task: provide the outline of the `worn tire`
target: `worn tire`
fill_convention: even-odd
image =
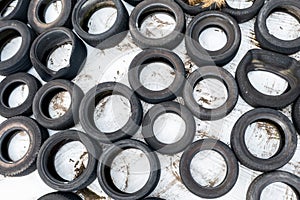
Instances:
[[[2,2],[1,0],[0,11],[1,15],[0,20],[17,20],[21,21],[25,23],[27,23],[27,14],[28,8],[30,1],[31,0],[24,0],[18,1],[15,7],[11,13],[6,16],[4,16],[3,18],[2,13],[7,7],[8,6],[9,6],[11,2],[12,4],[12,0],[3,0]]]
[[[80,198],[77,194],[70,192],[52,192],[54,193],[50,193],[43,196],[38,199],[39,200],[55,200],[53,199],[58,200],[82,200],[81,197]]]
[[[293,105],[292,110],[292,119],[295,127],[299,135],[300,133],[300,98],[298,98]]]

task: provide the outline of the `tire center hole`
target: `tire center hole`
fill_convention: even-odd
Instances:
[[[227,166],[225,161],[221,154],[220,154],[213,150],[203,150],[205,151],[201,151],[194,156],[191,162],[190,168],[192,176],[197,183],[204,187],[215,187],[221,184],[225,178],[227,173]]]
[[[230,7],[238,9],[245,9],[251,7],[253,5],[253,1],[251,0],[226,0],[226,2]]]
[[[277,75],[269,72],[261,71],[252,71],[248,73],[248,78],[253,87],[258,91],[266,95],[274,96],[278,96],[286,92],[289,86],[288,82],[284,79]]]
[[[215,109],[221,106],[226,102],[228,98],[228,94],[226,86],[220,81],[216,79],[212,78],[206,78],[208,79],[201,80],[194,88],[193,94],[194,98],[199,105],[207,109]]]
[[[104,132],[109,133],[116,131],[122,128],[127,122],[131,115],[131,107],[130,103],[128,99],[120,95],[112,95],[101,99],[99,103],[97,103],[94,113],[94,121],[96,126],[99,130]]]
[[[208,27],[201,32],[198,39],[201,46],[205,49],[209,51],[217,51],[221,49],[226,45],[227,41],[227,36],[223,29],[222,29],[218,27]]]
[[[40,17],[41,21],[48,24],[53,22],[56,21],[62,12],[62,6],[63,8],[62,1],[60,0],[54,0],[56,1],[51,1],[45,5],[44,4],[44,9],[41,9],[41,12]]]
[[[87,151],[85,147],[81,142],[77,141],[73,141],[66,144],[59,149],[55,156],[54,165],[57,172],[60,177],[68,181],[71,181],[80,176],[86,168],[88,163],[88,155]]]
[[[275,182],[275,183],[268,185],[262,192],[260,200],[261,199],[268,199],[271,197],[276,197],[277,200],[285,200],[290,199],[288,200],[297,199],[297,196],[293,189],[287,185],[283,183],[279,182]]]
[[[128,149],[121,152],[113,161],[111,168],[111,176],[113,181],[117,188],[124,192],[129,193],[133,193],[141,189],[145,185],[149,178],[150,172],[150,163],[148,159],[144,153],[140,150],[136,149]]]
[[[8,105],[10,108],[14,108],[19,106],[25,102],[27,98],[29,93],[29,89],[27,85],[25,84],[18,84],[20,85],[16,86],[10,94],[8,98]]]
[[[62,91],[58,93],[54,95],[54,96],[51,100],[49,105],[48,110],[50,118],[55,119],[56,119],[62,116],[68,111],[70,107],[72,102],[70,93],[66,91]]]
[[[13,37],[6,41],[2,47],[1,48],[1,53],[0,57],[1,61],[5,61],[8,60],[14,56],[20,49],[22,42],[22,38],[19,33],[15,33],[17,34],[16,37]]]
[[[186,129],[186,125],[184,121],[179,115],[172,113],[167,113],[160,115],[155,121],[153,127],[153,131],[155,136],[159,141],[164,143],[167,144],[171,144],[179,141],[183,136]]]
[[[1,14],[0,12],[1,17],[5,17],[9,15],[11,13],[12,13],[16,6],[19,0],[9,0],[7,4],[3,3],[5,5],[0,6],[1,10]]]
[[[175,78],[175,72],[173,68],[167,64],[162,62],[155,62],[149,64],[143,68],[140,74],[140,81],[143,86],[148,89],[154,91],[160,91],[165,89],[169,87],[173,82]]]
[[[52,53],[50,54],[48,59],[47,60],[47,66],[50,70],[57,71],[68,66],[69,66],[70,59],[72,51],[72,44],[67,43],[62,45],[61,45],[54,49]]]
[[[259,158],[264,159],[268,159],[275,155],[278,151],[280,147],[281,136],[280,132],[281,128],[279,126],[272,122],[268,121],[258,121],[254,123],[253,123],[249,126],[248,127],[245,134],[245,140],[247,148],[248,149],[250,153]]]
[[[12,137],[10,139],[8,145],[8,156],[10,161],[16,162],[23,158],[26,154],[28,151],[30,143],[30,138],[27,132],[25,131],[23,131],[19,130],[21,131],[16,131]]]

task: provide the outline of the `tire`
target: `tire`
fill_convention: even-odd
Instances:
[[[79,112],[80,122],[83,128],[89,136],[96,140],[100,142],[109,144],[112,142],[114,142],[132,137],[138,130],[142,122],[143,113],[143,109],[140,101],[131,89],[124,85],[120,83],[110,82],[101,83],[96,86],[87,92],[81,103]],[[123,127],[116,131],[110,133],[106,133],[98,129],[95,124],[93,116],[96,105],[104,98],[111,95],[120,95],[128,99],[130,103],[131,107],[131,115],[127,122]]]
[[[70,128],[77,124],[79,120],[78,113],[80,103],[84,95],[83,91],[74,83],[66,80],[59,79],[49,82],[41,87],[40,89],[36,94],[33,101],[33,113],[35,118],[38,122],[40,124],[46,128],[54,130],[62,130]],[[51,118],[48,109],[50,102],[55,95],[64,91],[69,92],[71,99],[71,104],[69,108],[65,113],[65,114],[57,118]]]
[[[47,130],[40,126],[32,119],[27,117],[20,116],[18,117],[14,117],[7,120],[3,122],[0,126],[0,174],[5,176],[16,177],[24,176],[29,174],[33,172],[36,168],[36,159],[43,142],[47,139],[48,135]],[[28,135],[30,139],[30,142],[27,153],[18,161],[13,161],[9,156],[8,149],[11,139],[15,136],[18,131],[25,131]]]
[[[1,61],[0,64],[0,75],[5,76],[6,76],[19,72],[25,72],[29,70],[32,66],[29,55],[31,44],[34,39],[34,34],[32,30],[25,24],[21,22],[14,20],[7,20],[1,21],[0,19],[0,38],[1,48],[3,48],[5,44],[6,44],[12,39],[18,36],[22,38],[22,42],[20,47],[16,54],[15,54],[10,58],[6,60]]]
[[[154,104],[172,100],[176,98],[181,92],[185,79],[185,70],[184,65],[180,57],[171,51],[164,49],[146,49],[137,55],[132,61],[129,68],[128,75],[129,82],[131,87],[136,93],[140,99],[146,102]],[[141,83],[140,79],[140,75],[142,71],[148,64],[155,62],[161,62],[165,63],[174,69],[175,77],[171,85],[164,89],[159,91],[155,91],[148,89]]]
[[[43,196],[38,199],[39,200],[55,200],[53,199],[58,200],[82,200],[77,194],[70,192],[52,192],[54,193],[50,193]]]
[[[247,53],[241,61],[238,66],[236,72],[236,78],[239,88],[240,94],[245,101],[250,105],[254,107],[267,107],[276,109],[280,109],[285,107],[292,103],[299,96],[300,92],[300,76],[297,69],[299,65],[299,62],[292,58],[287,56],[272,52],[263,50],[254,49],[247,52]],[[248,73],[257,70],[266,71],[277,75],[281,77],[289,83],[289,89],[282,94],[277,96],[273,96],[264,94],[255,89],[251,83],[248,77]],[[286,73],[287,70],[291,73]]]
[[[152,149],[160,153],[172,155],[180,152],[186,149],[193,141],[195,135],[196,129],[196,124],[192,113],[184,106],[176,102],[163,102],[165,103],[158,104],[151,108],[146,114],[143,120],[142,131],[143,136],[145,140]],[[157,139],[154,133],[153,127],[155,122],[157,118],[166,113],[171,113],[176,114],[184,120],[186,128],[184,134],[180,139],[180,140],[176,142],[171,144],[167,144],[162,142]]]
[[[143,1],[144,0],[123,0],[133,6],[135,6],[139,4],[139,3]]]
[[[97,172],[98,180],[100,185],[102,189],[107,195],[113,199],[123,200],[142,199],[150,194],[155,188],[159,182],[160,176],[161,171],[160,162],[156,153],[151,151],[151,149],[145,144],[139,141],[135,140],[131,140],[127,139],[128,140],[124,140],[116,142],[115,145],[110,146],[102,155],[99,160]],[[120,152],[127,149],[137,149],[143,152],[147,157],[149,161],[150,167],[150,174],[147,183],[140,189],[137,192],[129,193],[124,192],[118,189],[114,184],[110,173],[113,160]]]
[[[292,117],[293,123],[299,135],[300,133],[300,98],[298,98],[293,105],[292,110]]]
[[[32,115],[32,105],[34,97],[36,93],[41,86],[41,84],[39,80],[33,76],[29,74],[25,73],[17,73],[6,77],[0,84],[0,115],[6,118],[14,117],[19,115],[28,116]],[[10,107],[8,102],[11,94],[18,86],[22,85],[23,84],[27,85],[27,86],[29,90],[28,95],[25,101],[21,104],[16,107]]]
[[[17,2],[15,7],[12,12],[5,16],[2,16],[4,11],[6,10],[9,5],[14,1],[12,0],[3,0],[2,2],[1,0],[0,11],[1,15],[0,20],[17,20],[21,21],[25,23],[27,23],[27,14],[28,8],[30,1],[31,0],[22,0]]]
[[[154,197],[149,197],[147,198],[143,199],[145,200],[165,200],[165,199]]]
[[[28,12],[28,22],[34,31],[39,34],[45,31],[46,30],[56,27],[65,27],[72,28],[71,17],[72,12],[74,6],[77,1],[78,0],[62,0],[60,1],[62,5],[61,11],[59,15],[53,22],[47,23],[46,22],[44,18],[44,15],[49,5],[55,1],[53,0],[32,0],[29,5]]]
[[[277,169],[283,166],[289,162],[292,158],[296,150],[297,146],[297,137],[296,132],[290,120],[284,115],[277,111],[271,109],[265,108],[259,108],[250,111],[246,113],[237,121],[232,130],[231,135],[231,146],[241,164],[253,170],[265,172],[272,171]],[[253,123],[258,122],[256,121],[263,120],[270,121],[276,124],[280,127],[281,143],[279,148],[275,155],[270,158],[266,159],[262,159],[257,157],[250,153],[247,147],[245,140],[245,134],[248,126]]]
[[[89,185],[95,180],[96,176],[97,159],[101,153],[101,147],[90,138],[83,133],[78,131],[72,130],[68,130],[66,131],[57,133],[53,135],[48,139],[44,143],[38,155],[37,164],[37,168],[41,179],[50,187],[56,190],[65,192],[68,191],[73,191],[83,189]],[[74,141],[79,141],[84,145],[87,150],[88,154],[88,161],[87,165],[83,171],[80,175],[71,181],[66,180],[58,174],[56,170],[54,165],[55,157],[60,148],[68,143],[72,142]]]
[[[143,49],[155,47],[153,48],[160,48],[173,49],[178,46],[181,42],[184,36],[185,28],[185,17],[183,12],[181,8],[174,1],[166,0],[148,0],[142,2],[135,7],[130,16],[129,25],[130,32],[132,37],[134,41],[139,47]],[[176,23],[174,30],[169,34],[163,37],[154,39],[148,37],[144,35],[139,31],[139,27],[144,19],[155,12],[161,12],[168,13],[174,16]]]
[[[238,23],[243,23],[250,20],[256,16],[264,4],[265,1],[263,0],[254,0],[252,6],[244,9],[238,9],[230,7],[226,1],[225,0],[226,4],[223,9],[222,7],[221,10],[221,11],[226,13],[230,15],[236,19]]]
[[[284,54],[288,54],[288,55],[296,53],[300,50],[300,36],[296,39],[292,40],[282,40],[276,37],[269,32],[266,21],[268,17],[273,11],[281,9],[297,18],[299,22],[300,16],[298,13],[300,12],[300,2],[296,0],[287,0],[285,1],[269,1],[263,6],[258,15],[256,20],[255,27],[255,32],[256,38],[259,43],[261,48]]]
[[[273,171],[275,172],[266,173],[259,176],[252,182],[247,192],[247,195],[246,200],[259,200],[263,190],[269,185],[273,183],[280,182],[287,184],[287,185],[293,189],[298,199],[300,198],[300,178],[288,172],[280,171]]]
[[[182,182],[186,186],[189,191],[198,196],[204,198],[215,198],[223,196],[231,190],[235,184],[237,180],[239,172],[239,167],[237,159],[232,151],[227,145],[220,141],[212,139],[203,139],[195,142],[184,152],[180,160],[180,166],[179,168]],[[210,150],[215,151],[221,155],[224,159],[227,165],[227,171],[226,176],[221,184],[215,187],[205,187],[196,182],[191,173],[190,166],[193,158],[199,151]]]
[[[205,8],[203,7],[204,3],[200,3],[196,5],[193,6],[188,4],[189,3],[183,2],[186,0],[175,0],[176,3],[181,7],[184,12],[185,13],[189,15],[194,16],[199,14],[205,11],[211,10],[215,10],[216,9],[216,5],[215,3],[210,6]]]
[[[30,56],[33,66],[43,80],[47,82],[57,79],[64,79],[71,80],[77,76],[85,64],[86,59],[87,55],[87,51],[86,47],[82,41],[70,30],[66,28],[61,27],[57,28],[53,28],[46,31],[41,34],[36,38],[31,47]],[[72,44],[72,48],[69,63],[67,66],[62,68],[57,71],[53,71],[47,67],[47,63],[51,54],[60,46],[68,43]]]
[[[235,56],[240,46],[241,38],[241,31],[235,19],[229,15],[225,13],[218,11],[207,11],[195,16],[188,26],[185,38],[186,49],[188,54],[198,67],[209,65],[213,65],[222,66],[230,62]],[[199,39],[201,32],[209,27],[215,27],[213,26],[220,27],[224,31],[227,36],[227,42],[224,47],[219,50],[214,51],[210,51],[206,49],[200,44]]]
[[[216,120],[221,119],[228,115],[234,108],[237,102],[238,98],[238,87],[235,81],[233,76],[227,71],[225,69],[214,66],[205,66],[207,67],[202,67],[193,72],[188,78],[184,87],[183,92],[183,96],[185,104],[191,111],[196,117],[202,120]],[[211,78],[219,80],[224,83],[227,89],[228,97],[225,103],[219,107],[214,109],[209,109],[202,106],[198,104],[194,97],[193,92],[196,85],[202,80],[207,78]]]
[[[119,44],[126,36],[128,31],[129,15],[126,9],[121,0],[112,0],[113,4],[117,11],[117,17],[115,22],[112,27],[108,30],[102,33],[98,34],[92,34],[88,33],[88,28],[87,24],[89,19],[96,10],[105,7],[112,7],[111,1],[105,0],[95,0],[89,1],[83,0],[79,0],[76,4],[73,11],[72,18],[72,23],[75,30],[78,35],[88,44],[93,47],[100,49],[104,49],[111,48]]]

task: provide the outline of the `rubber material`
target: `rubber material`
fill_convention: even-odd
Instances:
[[[205,8],[203,7],[204,3],[200,3],[196,5],[193,6],[188,4],[189,3],[183,2],[188,0],[175,0],[175,1],[182,9],[186,14],[194,16],[199,14],[205,11],[211,10],[215,10],[217,8],[214,2],[211,6]]]
[[[21,37],[22,38],[22,42],[18,51],[10,58],[6,60],[1,61],[0,64],[0,75],[5,76],[6,76],[19,72],[25,72],[29,70],[32,66],[29,55],[31,44],[35,37],[33,31],[25,24],[21,22],[14,20],[7,20],[1,21],[0,19],[0,45],[1,43],[0,49],[3,49],[5,45],[13,39],[17,37]]]
[[[298,133],[300,134],[300,98],[298,98],[293,105],[292,110],[292,117],[293,123]]]
[[[24,176],[29,174],[33,172],[36,168],[36,159],[43,142],[49,137],[47,130],[37,124],[33,119],[26,117],[18,116],[20,117],[14,117],[7,120],[3,122],[0,126],[0,174],[7,176]],[[30,145],[29,143],[28,149],[26,153],[20,160],[14,161],[10,158],[8,150],[11,140],[15,135],[22,131],[26,132],[29,137]]]
[[[70,192],[52,192],[54,193],[50,193],[43,196],[38,199],[39,200],[82,200],[81,197],[80,198],[77,194]]]
[[[56,79],[64,79],[71,80],[77,76],[84,65],[86,60],[87,55],[87,51],[86,47],[82,41],[70,30],[66,28],[60,27],[56,28],[50,29],[44,32],[36,38],[32,45],[30,53],[30,57],[33,65],[35,69],[43,80],[47,82]],[[71,55],[69,59],[69,64],[62,68],[57,71],[52,70],[47,67],[47,63],[51,54],[59,47],[66,44],[71,44],[72,46]]]
[[[89,185],[95,180],[96,176],[97,159],[100,155],[102,150],[99,144],[94,141],[83,133],[78,131],[72,130],[68,130],[66,131],[57,133],[51,136],[43,145],[38,155],[37,166],[38,172],[42,180],[50,187],[56,190],[61,191],[73,191],[83,189]],[[54,163],[56,154],[57,154],[60,148],[69,143],[74,141],[78,141],[82,143],[85,147],[88,153],[88,161],[87,165],[83,171],[80,175],[76,177],[71,181],[66,180],[57,173]]]
[[[82,0],[78,0],[74,8],[72,16],[72,23],[74,28],[76,32],[84,41],[90,45],[99,49],[105,49],[113,47],[120,43],[126,36],[128,31],[129,15],[126,9],[121,0],[88,0],[90,1]],[[89,20],[93,13],[104,7],[114,7],[117,11],[117,16],[115,22],[110,29],[102,33],[98,34],[92,34],[88,33],[88,26]]]
[[[292,158],[296,150],[297,146],[297,137],[295,129],[290,120],[286,116],[279,112],[271,109],[265,108],[259,108],[250,111],[246,113],[237,121],[232,130],[231,135],[231,146],[240,162],[245,166],[251,169],[264,172],[271,171],[275,170],[283,166],[289,162]],[[275,155],[270,158],[266,159],[262,159],[257,157],[250,153],[248,149],[246,144],[245,137],[246,131],[248,126],[258,121],[269,122],[276,124],[281,135],[280,146],[278,150]]]
[[[123,0],[133,6],[135,6],[139,4],[139,3],[143,1],[144,0]]]
[[[149,197],[144,199],[145,200],[166,200],[161,198],[155,197]]]
[[[194,115],[200,119],[205,120],[217,120],[223,118],[231,112],[234,108],[237,102],[238,98],[238,87],[233,76],[227,71],[225,69],[214,66],[206,66],[198,69],[191,74],[188,78],[184,87],[183,92],[183,96],[186,106],[191,110]],[[214,109],[209,109],[202,106],[198,104],[194,97],[193,93],[195,86],[204,79],[216,79],[220,81],[224,84],[227,89],[228,97],[225,103],[219,107]]]
[[[236,19],[238,23],[243,23],[250,20],[256,16],[264,4],[265,0],[254,0],[252,5],[250,7],[242,9],[238,9],[230,7],[230,6],[225,0],[225,5],[222,9],[221,7],[221,11],[226,13],[230,15]]]
[[[266,173],[259,176],[252,182],[247,192],[247,195],[246,200],[259,200],[263,190],[269,185],[275,183],[281,182],[286,184],[294,190],[297,199],[300,199],[300,178],[295,175],[288,172],[280,171],[273,171],[275,172]]]
[[[80,122],[83,128],[90,137],[101,142],[106,143],[116,142],[116,141],[132,137],[136,133],[140,126],[142,122],[143,113],[143,109],[140,101],[133,91],[125,85],[120,83],[110,82],[101,83],[96,86],[87,92],[81,103],[79,112]],[[120,95],[128,99],[130,103],[131,109],[131,116],[123,127],[113,132],[106,133],[98,129],[94,121],[94,115],[95,107],[102,99],[112,95]]]
[[[55,20],[49,23],[46,22],[46,20],[44,16],[46,12],[46,11],[50,4],[56,1],[54,0],[32,0],[29,5],[28,12],[28,22],[32,28],[34,30],[39,34],[51,28],[58,27],[65,27],[72,28],[71,17],[72,12],[74,6],[77,1],[78,0],[60,0],[61,4],[61,9],[60,13]]]
[[[41,87],[39,91],[36,94],[33,101],[33,112],[34,116],[38,122],[40,124],[45,127],[49,129],[56,130],[62,130],[70,128],[77,124],[79,120],[78,113],[80,103],[84,95],[83,91],[74,83],[66,80],[58,79],[57,80],[51,81]],[[68,92],[70,96],[71,100],[71,104],[65,114],[57,118],[51,118],[48,110],[50,102],[54,96],[61,92]]]
[[[235,184],[237,180],[239,172],[239,168],[237,159],[232,151],[227,145],[220,141],[212,139],[203,139],[195,142],[184,152],[181,158],[179,168],[182,182],[187,188],[190,191],[196,195],[203,198],[215,198],[223,196],[231,190]],[[198,153],[205,150],[210,150],[214,151],[218,153],[222,156],[226,163],[227,167],[227,171],[226,176],[221,184],[217,186],[213,187],[206,187],[202,186],[196,182],[191,173],[190,167],[193,157]]]
[[[256,20],[255,27],[255,32],[256,38],[262,48],[276,52],[284,54],[292,54],[298,52],[300,49],[300,37],[292,40],[284,40],[277,38],[269,32],[266,21],[269,16],[274,12],[279,10],[290,14],[300,21],[300,2],[297,0],[291,0],[279,1],[273,0],[267,2],[262,8],[259,13]]]
[[[219,11],[206,11],[194,17],[188,26],[185,38],[186,49],[188,54],[198,67],[209,65],[213,65],[222,66],[230,62],[235,56],[240,46],[241,38],[241,31],[237,23],[234,18],[227,14]],[[217,27],[223,30],[227,37],[227,42],[224,47],[219,50],[214,51],[210,51],[206,49],[201,45],[199,41],[199,37],[203,31],[210,27]]]
[[[184,36],[185,28],[185,18],[184,14],[182,10],[174,1],[166,0],[148,0],[142,2],[135,7],[130,16],[129,25],[131,35],[133,39],[138,46],[143,49],[154,47],[157,47],[169,49],[173,49],[178,46],[181,42]],[[173,17],[176,22],[176,24],[172,32],[164,37],[158,38],[153,39],[148,37],[141,33],[139,29],[144,19],[145,19],[150,15],[157,12],[164,13],[168,14]]]
[[[17,73],[6,77],[0,84],[0,115],[4,117],[8,118],[20,115],[26,116],[30,116],[32,113],[32,105],[34,97],[36,93],[41,86],[41,84],[39,80],[30,74],[24,73]],[[19,86],[23,85],[24,83],[28,88],[28,95],[24,102],[21,104],[15,107],[10,107],[9,104],[9,98],[13,91]]]
[[[107,195],[113,199],[124,200],[141,199],[147,196],[154,190],[158,183],[160,178],[161,169],[160,164],[158,157],[155,152],[152,152],[150,148],[145,144],[139,141],[126,139],[126,140],[119,141],[114,144],[107,149],[102,155],[99,160],[97,172],[98,180],[100,185],[102,189]],[[150,172],[149,177],[146,184],[142,188],[135,192],[131,193],[127,193],[122,191],[115,186],[111,176],[111,167],[113,160],[118,154],[127,149],[136,149],[141,151],[145,154],[148,159],[150,166]]]
[[[132,61],[130,65],[128,73],[128,77],[131,88],[135,91],[139,98],[146,102],[154,104],[175,99],[181,92],[183,86],[185,81],[185,70],[184,65],[182,61],[179,56],[171,51],[164,49],[146,49],[137,55]],[[175,73],[175,77],[173,81],[170,86],[165,89],[159,91],[155,91],[148,89],[141,83],[140,79],[140,75],[142,71],[147,65],[151,63],[155,63],[156,62],[162,62],[168,65],[173,68]]]
[[[184,106],[176,102],[164,102],[154,106],[150,108],[150,109],[146,114],[143,120],[142,131],[143,136],[145,140],[151,148],[160,153],[164,154],[168,154],[172,155],[180,152],[186,149],[193,141],[195,135],[196,129],[196,124],[192,113]],[[180,140],[176,142],[171,144],[167,144],[162,142],[158,140],[154,134],[154,129],[153,131],[154,123],[157,119],[156,118],[166,113],[171,113],[176,114],[181,117],[185,124],[185,130],[184,135],[180,139]],[[163,134],[168,134],[167,132]],[[168,133],[171,134],[173,133]]]
[[[14,0],[2,0],[0,6],[0,20],[12,20],[12,19],[21,21],[26,23],[27,21],[27,13],[30,0],[22,0],[18,1],[13,9],[8,15],[4,16],[3,15],[5,11],[10,5],[13,1]]]
[[[300,75],[299,71],[300,63],[294,59],[290,57],[276,53],[271,52],[263,50],[254,49],[247,52],[247,53],[241,61],[238,66],[236,72],[236,78],[239,88],[240,94],[245,101],[249,104],[254,107],[267,107],[271,108],[280,109],[285,107],[292,103],[298,97],[300,93]],[[269,72],[275,74],[279,76],[288,82],[289,86],[283,94],[275,96],[267,95],[260,92],[254,88],[250,81],[248,77],[248,73],[252,71],[264,71]]]

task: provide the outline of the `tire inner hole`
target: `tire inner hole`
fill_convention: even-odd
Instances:
[[[268,120],[260,120],[258,121],[253,123],[248,126],[245,133],[245,141],[247,148],[251,154],[255,156],[256,157],[263,159],[268,159],[274,156],[280,150],[281,142],[281,133],[282,131],[280,127],[276,124],[275,123]]]
[[[128,149],[123,151],[116,156],[112,163],[110,172],[113,182],[117,188],[124,192],[129,193],[133,193],[141,189],[147,182],[149,178],[150,174],[150,163],[147,157],[141,150],[135,149]]]
[[[285,184],[280,182],[276,182],[269,185],[265,188],[264,188],[262,192],[260,200],[261,199],[267,199],[271,197],[271,196],[276,197],[277,200],[285,200],[290,199],[288,200],[296,199],[298,198],[296,194],[292,188]]]
[[[103,132],[110,133],[118,130],[122,128],[127,122],[131,115],[131,107],[130,103],[128,99],[120,95],[111,95],[102,99],[98,102],[96,102],[96,107],[94,113],[94,121],[96,126],[99,130]]]
[[[54,159],[54,163],[55,169],[58,175],[62,178],[68,181],[72,181],[78,177],[83,173],[87,166],[88,162],[88,155],[87,150],[83,144],[81,142],[77,141],[74,141],[67,143],[60,148],[56,154]]]
[[[227,166],[225,161],[221,154],[213,150],[203,150],[196,154],[191,161],[190,170],[193,177],[196,182],[203,187],[209,187],[211,188],[219,186],[224,180],[226,176],[227,172]]]
[[[12,108],[18,107],[19,106],[25,102],[27,98],[29,93],[29,89],[27,85],[20,82],[16,82],[18,83],[13,84],[11,89],[8,89],[11,91],[10,94],[6,94],[6,91],[4,94],[5,97],[9,99],[4,99],[4,104],[9,107]]]
[[[19,51],[22,44],[22,38],[20,34],[17,31],[13,30],[7,30],[0,33],[4,36],[2,38],[0,35],[1,49],[1,53],[0,57],[1,61],[5,61],[8,60],[14,56]]]
[[[253,5],[253,1],[251,0],[226,0],[226,2],[230,7],[238,9],[245,9],[251,7]]]
[[[153,130],[155,137],[161,142],[162,142],[166,144],[170,144],[178,142],[183,136],[185,132],[186,128],[186,125],[183,119],[178,115],[174,113],[165,113],[161,115],[154,121]]]
[[[5,145],[9,145],[7,147],[7,154],[5,154],[3,155],[5,159],[6,160],[12,162],[16,162],[20,160],[25,156],[29,149],[30,142],[30,138],[27,132],[22,130],[15,130],[7,140],[9,142]]]
[[[60,45],[53,50],[49,56],[47,60],[47,66],[50,70],[54,71],[58,71],[63,68],[68,67],[70,63],[70,61],[72,50],[72,44],[68,43],[67,43]]]
[[[207,109],[215,109],[220,107],[227,101],[228,97],[228,92],[226,87],[220,80],[212,78],[206,78],[197,83],[194,88],[193,94],[194,98],[199,105]]]
[[[63,8],[62,1],[60,0],[51,0],[49,1],[45,1],[45,2],[41,4],[38,15],[39,15],[39,19],[44,23],[48,24],[53,22],[56,21],[61,14],[62,12],[62,6]]]
[[[217,51],[223,48],[227,43],[227,36],[223,29],[213,26],[205,29],[200,33],[198,40],[201,46],[205,49],[209,51]]]
[[[287,81],[279,76],[275,74],[269,72],[263,71],[252,71],[248,73],[248,78],[250,82],[255,89],[261,93],[272,96],[278,96],[284,93],[289,90],[289,85]]]
[[[72,101],[70,93],[64,90],[60,90],[54,93],[53,93],[49,99],[51,99],[48,105],[47,111],[45,112],[46,116],[51,118],[52,119],[56,119],[64,115],[69,109],[71,105]]]
[[[16,6],[19,0],[7,0],[5,1],[6,0],[2,1],[1,5],[0,6],[0,15],[1,17],[5,17],[9,15],[11,13],[12,13]]]

